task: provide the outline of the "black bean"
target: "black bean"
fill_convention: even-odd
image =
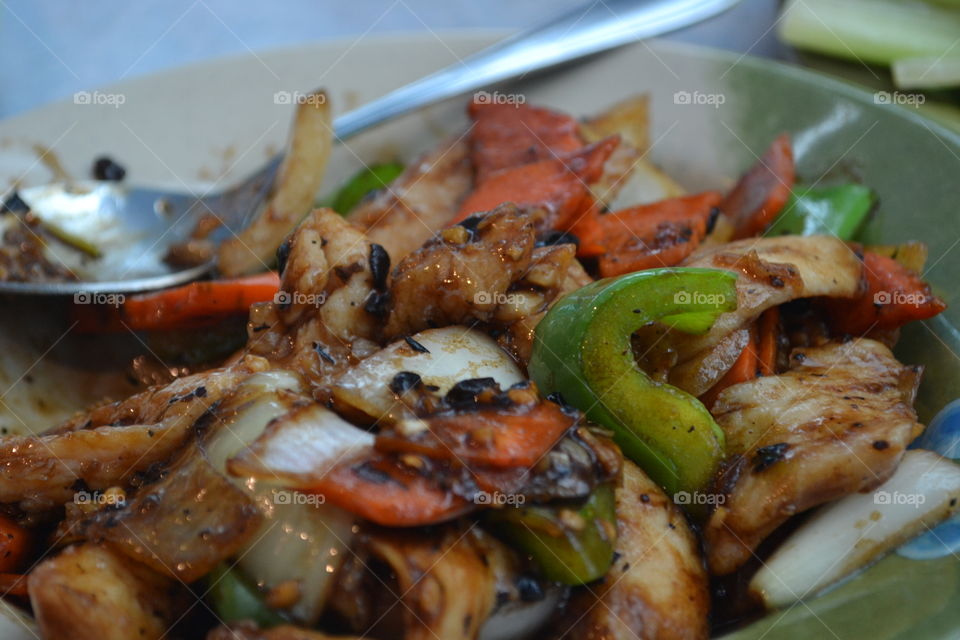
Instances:
[[[126,172],[125,168],[117,163],[112,159],[106,156],[101,156],[95,160],[92,171],[94,179],[104,181],[121,181],[124,179]]]
[[[498,385],[492,377],[483,377],[464,380],[457,383],[448,391],[445,397],[448,404],[455,407],[468,407],[477,404],[477,396],[487,389]]]
[[[390,257],[382,245],[374,243],[370,245],[369,264],[374,287],[381,290],[385,288],[390,268]]]
[[[415,351],[421,353],[431,353],[428,349],[416,340],[409,336],[405,336],[404,341]]]
[[[573,244],[579,248],[579,238],[575,235],[569,232],[552,230],[538,236],[535,246],[540,247],[567,244]]]
[[[401,371],[394,376],[389,385],[390,390],[394,393],[398,395],[415,388],[422,384],[422,380],[420,375],[414,372],[405,371]]]
[[[276,254],[278,272],[282,274],[286,267],[289,257],[291,249],[291,243],[292,237],[288,236],[280,245],[277,249]]]
[[[17,214],[27,213],[30,209],[29,205],[20,197],[18,192],[15,191],[7,197],[7,198],[0,206],[0,214],[12,213]]]
[[[364,306],[365,311],[377,317],[384,318],[388,315],[391,299],[390,291],[386,291],[372,290],[366,300]]]

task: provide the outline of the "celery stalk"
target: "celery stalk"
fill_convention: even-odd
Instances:
[[[893,61],[891,67],[894,83],[901,88],[908,88],[927,89],[953,87],[960,86],[960,50],[957,55],[928,57],[918,57],[906,58]]]
[[[783,10],[778,30],[781,39],[796,47],[858,61],[888,65],[898,59],[943,55],[954,45],[960,32],[960,14],[946,9],[921,4],[894,2],[887,0],[789,0]]]

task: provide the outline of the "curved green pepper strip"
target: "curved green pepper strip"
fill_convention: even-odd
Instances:
[[[243,620],[253,620],[262,628],[276,626],[285,622],[284,618],[268,607],[254,587],[250,586],[237,569],[222,563],[207,575],[208,591],[206,595],[219,618],[226,624]]]
[[[775,235],[790,234],[801,235],[832,234],[843,240],[848,241],[854,238],[876,202],[876,196],[870,188],[859,184],[851,183],[829,186],[810,186],[795,185],[786,205],[765,235]]]
[[[690,334],[708,331],[719,314],[736,309],[736,274],[726,271],[695,268],[669,268],[647,270],[594,282],[561,298],[537,326],[529,373],[543,394],[559,392],[565,401],[582,410],[590,420],[612,430],[625,455],[639,465],[672,496],[679,491],[701,491],[712,479],[723,453],[723,434],[705,407],[696,398],[668,384],[654,381],[637,365],[631,346],[631,333],[652,322],[660,322]]]
[[[396,161],[368,166],[363,168],[346,181],[331,198],[318,204],[328,206],[341,215],[345,215],[355,208],[369,193],[385,188],[402,173],[404,166]]]
[[[494,532],[534,559],[545,578],[568,585],[579,585],[598,579],[606,574],[613,560],[616,540],[616,516],[614,490],[610,485],[601,485],[595,489],[586,502],[579,506],[566,507],[557,505],[507,507],[487,510],[484,514],[484,519]]]

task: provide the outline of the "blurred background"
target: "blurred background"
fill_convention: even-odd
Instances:
[[[438,38],[453,29],[519,30],[582,4],[585,0],[454,0],[280,0],[276,2],[237,2],[233,0],[141,0],[133,3],[114,0],[0,0],[0,100],[0,117],[10,116],[47,102],[71,96],[75,91],[94,88],[126,78],[210,58],[292,46],[309,41],[339,38],[349,43],[373,35],[394,32],[434,32]],[[723,16],[669,37],[763,56],[788,57],[789,49],[779,44],[773,26],[779,12],[779,0],[746,0]]]

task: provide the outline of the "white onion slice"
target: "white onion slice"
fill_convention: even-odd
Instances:
[[[372,447],[374,438],[371,434],[352,425],[330,410],[317,404],[295,409],[272,422],[258,439],[227,462],[227,467],[231,474],[243,477],[253,477],[260,481],[292,487],[302,487],[309,486],[326,475],[334,465]]]
[[[250,476],[232,476],[227,473],[228,460],[262,436],[267,425],[289,414],[296,401],[301,400],[302,386],[298,377],[288,372],[273,371],[254,375],[246,381],[220,407],[225,422],[206,445],[207,456],[214,466],[248,492],[264,516],[264,522],[238,560],[238,567],[262,589],[268,590],[288,581],[296,581],[300,597],[288,612],[296,621],[312,624],[319,618],[333,584],[333,578],[347,549],[352,533],[353,517],[341,509],[312,500],[303,500],[292,492],[279,493],[271,482],[264,482]]]
[[[521,640],[530,636],[544,626],[551,616],[556,614],[558,605],[562,597],[565,593],[565,589],[557,585],[547,585],[545,589],[544,598],[535,602],[510,602],[497,609],[484,623],[478,636],[478,640]]]
[[[437,386],[442,395],[459,381],[472,378],[492,377],[504,388],[524,380],[522,373],[510,356],[493,340],[479,331],[459,326],[426,330],[415,335],[411,338],[427,349],[429,353],[417,351],[404,340],[399,340],[374,354],[340,376],[332,387],[336,401],[353,407],[371,418],[393,422],[405,416],[402,405],[398,403],[389,386],[395,375],[403,370],[419,374],[425,384]]]
[[[779,547],[750,582],[750,590],[761,598],[768,608],[778,608],[812,596],[841,578],[865,566],[908,539],[941,521],[960,508],[960,466],[930,451],[909,450],[894,475],[872,493],[850,495],[820,509]]]

